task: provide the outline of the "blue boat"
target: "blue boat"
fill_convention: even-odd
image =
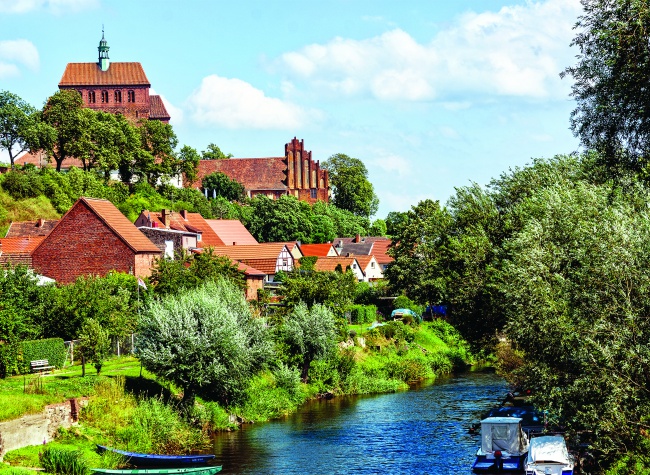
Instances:
[[[477,452],[476,459],[472,467],[474,473],[514,472],[524,473],[524,461],[529,449],[529,441],[521,426],[522,419],[517,417],[489,417],[481,421],[481,445]]]
[[[205,455],[171,455],[149,454],[125,451],[107,447],[98,444],[97,448],[100,453],[108,451],[122,455],[127,463],[134,466],[153,466],[176,467],[186,467],[198,465],[203,465],[214,459],[215,455],[211,454]]]

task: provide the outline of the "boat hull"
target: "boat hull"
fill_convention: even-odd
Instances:
[[[107,451],[113,452],[122,455],[129,464],[139,467],[190,467],[198,465],[204,465],[215,458],[215,455],[172,455],[148,454],[124,451],[100,445],[96,445],[100,453]]]
[[[175,468],[160,468],[138,469],[108,469],[94,468],[90,470],[94,473],[101,475],[214,475],[222,470],[222,466],[212,466],[210,467],[197,467]]]
[[[523,455],[504,456],[496,459],[491,453],[487,455],[478,455],[472,467],[472,471],[475,473],[524,473],[524,460],[525,454]]]

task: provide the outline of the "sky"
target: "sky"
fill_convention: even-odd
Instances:
[[[570,45],[581,8],[579,0],[302,0],[225,1],[219,0],[0,0],[0,90],[9,90],[39,109],[56,90],[67,62],[96,62],[103,26],[112,62],[141,62],[155,94],[162,95],[180,144],[204,151],[210,142],[239,158],[284,156],[284,145],[294,137],[303,140],[313,159],[323,161],[338,152],[363,160],[380,201],[377,218],[383,218],[391,211],[405,211],[425,198],[445,203],[457,188],[477,183],[484,186],[510,169],[528,164],[533,159],[578,151],[578,143],[568,126],[575,103],[570,96],[571,78],[558,76],[565,68],[575,64],[577,52]],[[0,160],[9,162],[5,151]]]

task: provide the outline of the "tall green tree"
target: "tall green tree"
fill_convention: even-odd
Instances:
[[[340,153],[330,156],[321,166],[328,170],[330,183],[333,187],[334,198],[333,203],[339,208],[350,211],[356,215],[368,218],[375,214],[378,208],[379,201],[368,178],[368,171],[364,164],[361,160]]]
[[[135,158],[132,172],[140,181],[145,181],[155,187],[161,179],[165,179],[180,174],[183,170],[183,163],[176,154],[175,150],[178,144],[178,140],[171,125],[163,123],[157,120],[140,120],[137,129],[140,134],[141,148]]]
[[[230,201],[243,201],[245,197],[245,189],[243,185],[235,180],[233,180],[223,173],[219,172],[215,172],[204,177],[202,181],[202,188],[207,190],[208,194],[208,198],[215,198],[218,196],[222,197]]]
[[[646,0],[581,0],[584,10],[576,26],[578,32],[572,43],[580,51],[577,64],[566,69],[562,75],[573,77],[572,94],[578,104],[571,117],[571,129],[580,139],[583,146],[601,152],[600,156],[612,173],[616,174],[621,169],[628,169],[646,174],[650,155],[650,92],[646,80],[650,75],[650,7]]]
[[[37,149],[41,138],[42,128],[39,119],[39,114],[37,110],[18,96],[8,91],[3,91],[0,91],[0,150],[6,150],[9,156],[11,168],[14,168],[14,161],[16,156],[33,148]]]
[[[85,359],[95,366],[98,376],[105,360],[110,354],[110,342],[107,331],[103,328],[97,320],[90,318],[82,324],[78,338],[81,352]]]
[[[56,164],[56,170],[60,171],[63,162],[67,157],[81,158],[89,145],[86,128],[88,115],[83,112],[83,101],[80,94],[75,90],[60,90],[51,96],[45,104],[42,114],[42,122],[50,127],[49,140],[41,143],[41,147],[53,158]]]
[[[202,160],[213,160],[228,159],[233,157],[232,153],[227,154],[223,153],[219,147],[215,143],[210,143],[205,150],[201,152]]]
[[[141,319],[138,344],[138,354],[145,368],[162,378],[183,388],[183,406],[192,408],[197,393],[212,398],[225,406],[239,402],[251,376],[264,366],[271,354],[271,347],[264,321],[253,317],[241,291],[223,278],[215,282],[209,281],[202,286],[181,294],[153,302],[149,310]]]

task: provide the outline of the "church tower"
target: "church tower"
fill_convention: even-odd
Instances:
[[[98,47],[99,57],[98,62],[99,66],[102,71],[107,71],[109,67],[109,58],[108,54],[109,48],[106,41],[104,37],[104,31],[102,28],[102,38],[100,42]]]

